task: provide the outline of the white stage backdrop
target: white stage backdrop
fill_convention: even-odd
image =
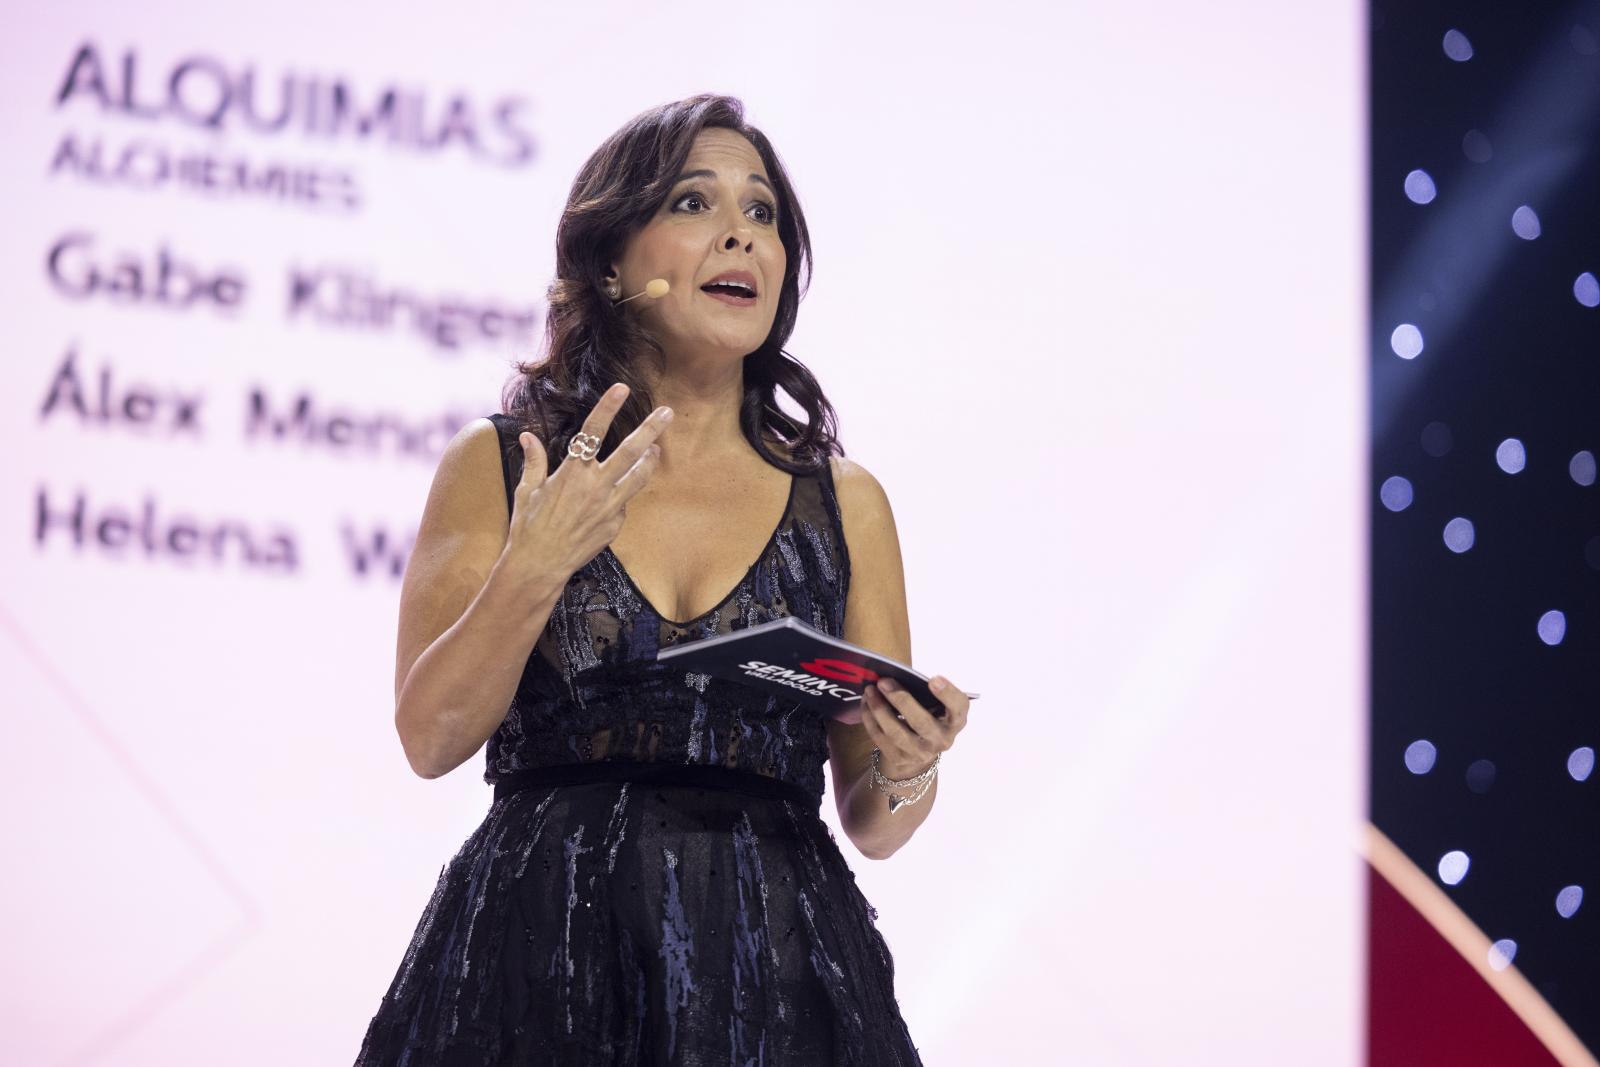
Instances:
[[[1363,725],[1364,16],[1358,3],[1078,4],[712,6],[282,3],[58,4],[12,25],[3,48],[4,317],[0,665],[4,680],[5,939],[0,1061],[22,1064],[335,1064],[351,1060],[441,869],[488,808],[480,756],[439,781],[412,775],[391,724],[398,581],[442,444],[468,419],[494,411],[512,359],[535,351],[559,208],[577,168],[606,135],[644,108],[706,90],[740,96],[790,167],[816,238],[816,277],[791,345],[838,405],[845,447],[887,487],[902,536],[917,666],[984,694],[944,768],[930,821],[890,862],[862,859],[832,822],[897,960],[899,1001],[928,1064],[1355,1064],[1361,1044],[1361,868],[1350,830],[1361,817]]]

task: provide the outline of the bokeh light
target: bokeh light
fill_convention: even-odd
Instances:
[[[1380,489],[1380,500],[1385,507],[1392,512],[1404,511],[1412,502],[1414,497],[1413,488],[1409,480],[1400,476],[1392,476],[1384,481]]]
[[[1496,773],[1495,763],[1487,759],[1479,759],[1468,766],[1466,773],[1466,784],[1472,792],[1481,795],[1486,794],[1494,784]]]
[[[1405,765],[1410,772],[1416,775],[1425,775],[1434,767],[1437,755],[1435,746],[1430,742],[1424,739],[1420,739],[1411,743],[1405,751],[1404,758]]]
[[[1596,480],[1596,458],[1594,454],[1586,449],[1576,453],[1571,457],[1568,467],[1569,474],[1573,481],[1581,486],[1592,486]]]
[[[1511,226],[1517,236],[1530,241],[1538,238],[1542,232],[1539,218],[1536,212],[1528,205],[1521,205],[1513,213]]]
[[[1496,462],[1503,471],[1513,474],[1521,472],[1524,468],[1526,463],[1526,452],[1523,444],[1519,439],[1509,438],[1502,441],[1496,449]]]
[[[1404,190],[1407,197],[1417,204],[1426,204],[1434,200],[1437,194],[1436,186],[1433,179],[1426,171],[1418,169],[1407,173],[1404,183]]]
[[[1462,150],[1467,159],[1475,163],[1484,163],[1489,161],[1493,156],[1492,144],[1484,133],[1476,129],[1470,129],[1464,136],[1462,142]]]
[[[1488,963],[1491,968],[1497,971],[1503,970],[1511,964],[1515,957],[1518,947],[1516,941],[1509,939],[1500,939],[1492,944],[1488,952]]]
[[[1584,272],[1577,276],[1573,285],[1574,298],[1583,306],[1592,308],[1600,305],[1600,281],[1592,272]]]
[[[1402,359],[1413,359],[1422,352],[1424,346],[1422,333],[1418,327],[1409,323],[1402,323],[1392,332],[1390,340],[1391,349]]]

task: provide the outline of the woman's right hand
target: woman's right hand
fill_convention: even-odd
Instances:
[[[660,406],[603,461],[566,458],[554,474],[547,476],[548,462],[543,442],[527,431],[518,435],[524,454],[523,472],[516,488],[507,542],[501,561],[527,573],[554,571],[563,582],[594,557],[618,535],[623,524],[625,503],[643,488],[659,463],[660,446],[655,442],[671,420],[672,409]],[[604,440],[614,417],[629,393],[626,384],[613,384],[585,419],[583,432]]]

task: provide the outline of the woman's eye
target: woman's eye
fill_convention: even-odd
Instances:
[[[758,201],[751,207],[758,207],[766,213],[758,220],[769,226],[774,223],[776,218],[776,210],[774,206],[766,201]],[[690,192],[679,198],[676,206],[681,206],[694,201],[704,206],[705,201],[703,195],[697,192]]]

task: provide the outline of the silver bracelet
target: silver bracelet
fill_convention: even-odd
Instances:
[[[899,780],[890,779],[880,772],[881,750],[874,748],[871,759],[870,773],[872,786],[887,795],[890,813],[894,813],[902,806],[916,803],[925,794],[937,772],[942,753],[936,755],[932,763],[920,773],[910,778]],[[902,795],[897,791],[916,789],[915,795]]]

